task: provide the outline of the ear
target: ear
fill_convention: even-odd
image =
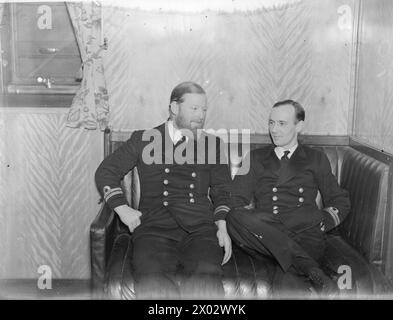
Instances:
[[[173,114],[177,115],[179,112],[179,105],[176,101],[172,101],[170,104],[171,110]]]
[[[296,125],[296,132],[299,133],[302,131],[304,125],[304,121],[300,120],[302,121],[298,121]]]

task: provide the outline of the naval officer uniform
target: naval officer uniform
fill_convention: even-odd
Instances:
[[[325,251],[325,233],[336,227],[344,220],[350,209],[350,204],[348,192],[340,187],[331,171],[330,163],[324,152],[299,144],[288,150],[284,150],[280,147],[269,146],[260,149],[252,150],[248,156],[250,161],[250,171],[244,175],[237,175],[234,179],[232,186],[232,194],[231,211],[227,218],[228,231],[233,241],[256,255],[273,256],[279,264],[283,272],[293,271],[293,267],[299,272],[305,274],[313,268],[318,268]],[[316,199],[319,190],[324,206],[321,210],[317,207]]]
[[[112,209],[127,203],[120,185],[121,180],[132,168],[137,167],[140,180],[141,197],[139,207],[141,223],[133,232],[133,253],[132,264],[137,297],[177,297],[180,293],[184,296],[192,295],[215,296],[223,296],[221,261],[223,257],[223,249],[218,245],[216,221],[224,219],[229,211],[230,184],[231,180],[229,168],[220,155],[221,140],[203,132],[197,140],[182,136],[181,132],[175,129],[171,120],[153,129],[135,131],[126,143],[103,161],[96,172],[96,183],[106,202]],[[153,163],[146,162],[146,151],[155,159]],[[176,154],[186,156],[179,162]],[[154,150],[149,148],[154,141]],[[214,160],[212,163],[212,151]]]

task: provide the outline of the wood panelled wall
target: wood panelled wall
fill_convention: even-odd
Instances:
[[[357,86],[355,123],[354,132],[355,136],[370,144],[393,154],[393,2],[390,0],[363,0],[361,3],[361,13],[359,39],[359,56]]]
[[[169,97],[172,88],[181,81],[192,80],[198,82],[207,90],[210,108],[208,113],[206,126],[212,128],[248,128],[255,132],[266,133],[269,109],[276,100],[293,98],[305,105],[307,122],[304,133],[344,135],[349,133],[349,121],[352,117],[351,96],[351,68],[353,49],[352,42],[354,34],[352,23],[355,16],[354,0],[305,0],[279,9],[249,12],[188,14],[149,12],[113,7],[104,9],[104,33],[110,45],[105,57],[105,72],[107,76],[112,112],[111,124],[116,129],[138,129],[155,126],[167,118]]]
[[[39,278],[38,269],[40,265],[48,265],[51,269],[53,278],[90,278],[89,227],[99,209],[99,196],[94,183],[94,173],[103,156],[103,134],[99,131],[90,131],[67,128],[65,124],[67,109],[56,108],[52,109],[7,108],[0,110],[0,154],[1,158],[0,187],[0,278]]]

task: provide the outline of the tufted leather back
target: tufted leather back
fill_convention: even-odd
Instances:
[[[388,243],[385,236],[387,231],[389,219],[387,209],[389,167],[390,166],[351,148],[344,153],[342,167],[341,185],[349,191],[352,207],[351,213],[341,226],[342,233],[351,245],[357,248],[359,252],[367,258],[367,260],[383,269],[386,261],[386,251]]]
[[[386,234],[389,222],[387,208],[388,192],[389,165],[348,146],[339,146],[337,147],[322,147],[323,151],[327,154],[332,166],[332,171],[337,177],[342,188],[346,189],[349,193],[351,201],[351,211],[347,218],[340,226],[340,234],[370,262],[383,269],[386,261],[386,253],[387,245]]]
[[[345,239],[354,247],[370,262],[374,264],[382,271],[384,271],[387,259],[388,245],[389,240],[387,236],[388,226],[390,219],[388,211],[387,213],[389,165],[388,165],[349,146],[310,146],[323,150],[327,156],[331,164],[332,172],[337,178],[341,187],[349,191],[352,209],[346,220],[341,225],[338,230]],[[140,193],[139,178],[137,173],[137,169],[133,169],[123,180],[123,187],[125,191],[127,199],[132,207],[138,208],[140,197]],[[111,153],[123,143],[123,142],[116,141],[111,144]],[[319,207],[323,207],[322,199],[319,194],[316,200]],[[265,144],[251,144],[250,149],[260,148]],[[236,165],[232,160],[229,154],[231,169],[233,169]]]

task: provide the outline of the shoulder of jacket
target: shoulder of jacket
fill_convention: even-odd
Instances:
[[[270,154],[274,148],[272,145],[266,145],[268,146],[263,146],[259,148],[251,150],[250,153],[251,157],[256,158],[264,158],[270,155]]]
[[[305,145],[301,145],[301,146],[306,154],[307,156],[322,157],[326,155],[322,148],[316,147],[312,147]]]
[[[151,141],[152,138],[156,138],[161,136],[162,140],[164,138],[163,133],[159,129],[157,126],[156,128],[152,128],[141,130],[137,130],[133,131],[130,137],[130,139],[131,139],[136,142],[138,141],[142,142],[144,141],[146,142]]]
[[[143,140],[141,139],[144,131],[145,130],[136,130],[131,133],[129,138],[128,139],[129,142],[135,142]]]

